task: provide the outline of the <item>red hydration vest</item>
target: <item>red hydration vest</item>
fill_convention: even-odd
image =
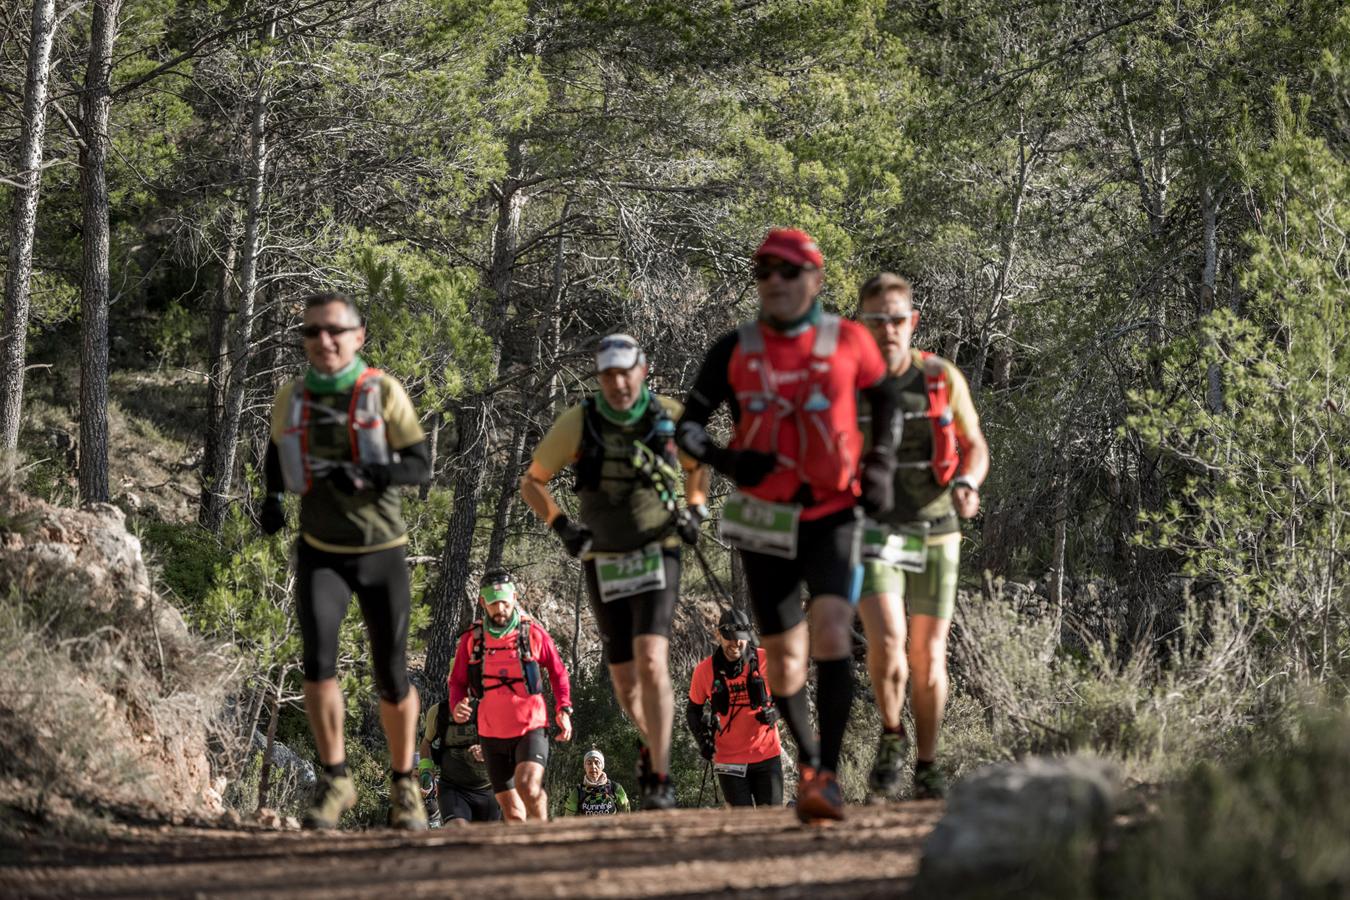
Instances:
[[[944,486],[951,482],[959,466],[959,453],[954,414],[950,406],[949,385],[945,367],[937,356],[923,351],[918,351],[922,363],[928,402],[928,417],[932,426],[932,455],[930,463],[934,479],[939,486]]]
[[[351,462],[388,465],[390,460],[379,377],[385,374],[379,369],[367,368],[358,377],[353,387],[346,421],[351,449]],[[311,489],[314,478],[314,464],[331,467],[334,463],[314,459],[309,453],[309,428],[312,403],[310,394],[301,377],[293,387],[286,416],[286,426],[277,445],[284,485],[288,492],[304,495]]]
[[[857,425],[856,396],[857,370],[835,358],[842,326],[840,317],[826,312],[815,325],[810,351],[787,363],[784,352],[771,353],[760,323],[746,323],[738,330],[738,342],[728,367],[729,380],[738,401],[740,415],[730,447],[778,454],[779,468],[756,487],[746,489],[747,494],[772,502],[792,501],[802,484],[811,488],[817,505],[845,493],[855,495],[855,478],[864,443]]]

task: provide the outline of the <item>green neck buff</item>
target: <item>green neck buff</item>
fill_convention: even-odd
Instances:
[[[602,393],[597,392],[596,397],[597,408],[603,417],[615,425],[624,426],[629,426],[640,420],[647,410],[650,400],[650,391],[644,382],[639,398],[630,409],[623,411],[614,410],[607,402]]]
[[[500,628],[495,627],[490,618],[485,617],[484,622],[485,630],[494,638],[501,638],[519,625],[520,621],[520,617],[519,608],[514,608],[511,616],[506,625]]]
[[[766,315],[761,315],[761,321],[776,331],[788,336],[792,336],[800,333],[808,327],[813,326],[820,320],[822,309],[819,301],[815,300],[803,316],[788,322],[782,322]]]
[[[305,373],[304,379],[306,390],[316,394],[335,394],[349,392],[354,386],[357,380],[368,367],[359,354],[343,369],[330,375],[318,372],[311,366]]]

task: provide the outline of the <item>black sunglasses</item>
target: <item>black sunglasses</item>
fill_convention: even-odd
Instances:
[[[357,330],[362,326],[313,325],[304,325],[299,328],[299,332],[304,339],[313,339],[319,337],[320,334],[325,333],[335,338],[345,333]]]
[[[753,271],[754,278],[759,281],[767,280],[776,272],[784,281],[792,281],[799,277],[804,270],[803,266],[786,262],[773,264],[758,262],[754,264]]]

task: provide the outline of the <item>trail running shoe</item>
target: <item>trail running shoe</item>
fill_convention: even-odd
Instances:
[[[844,816],[844,804],[841,789],[833,772],[824,771],[815,772],[803,767],[801,780],[798,787],[797,801],[795,809],[799,820],[805,823],[822,820],[842,820]]]
[[[916,768],[914,775],[914,784],[913,797],[917,800],[944,799],[947,791],[947,781],[941,770],[934,765],[921,769]]]
[[[335,829],[342,814],[356,805],[357,797],[353,779],[348,775],[332,777],[323,771],[320,775],[315,795],[303,818],[303,826],[308,829]]]
[[[905,735],[882,732],[873,766],[867,779],[870,792],[880,795],[889,795],[894,791],[899,782],[907,753],[907,739]]]
[[[641,804],[641,810],[657,810],[674,809],[677,805],[673,783],[668,777],[663,780],[657,780],[657,776],[651,775],[648,782],[644,787]]]
[[[391,782],[390,805],[388,816],[388,825],[392,828],[411,831],[423,831],[428,829],[428,818],[420,786],[409,777]]]

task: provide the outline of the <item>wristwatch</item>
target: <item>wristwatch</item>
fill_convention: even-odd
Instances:
[[[573,712],[573,708],[569,705],[566,705],[559,707],[558,712],[566,714],[570,716]]]

